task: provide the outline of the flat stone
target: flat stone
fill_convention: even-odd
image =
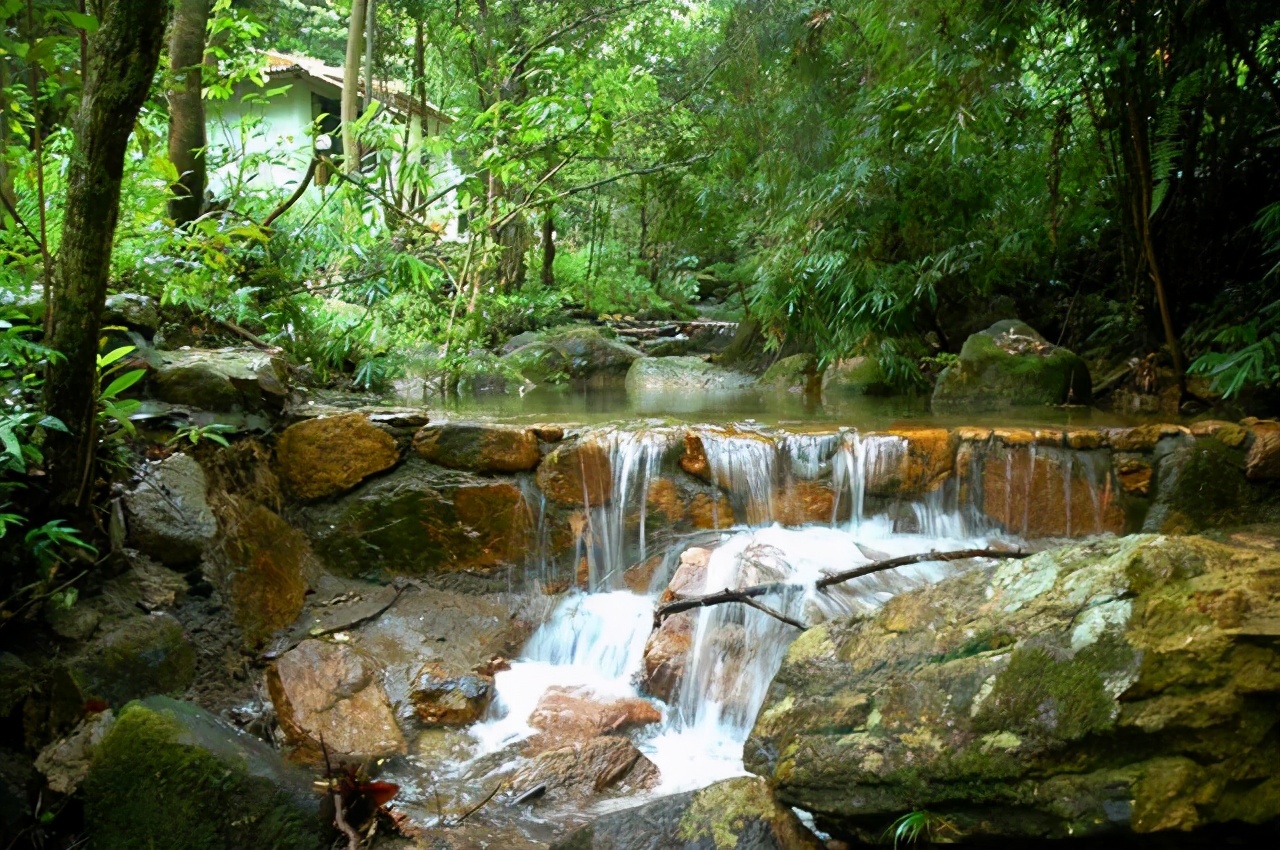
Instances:
[[[485,473],[510,473],[533,470],[541,461],[537,435],[530,429],[498,425],[459,423],[437,423],[425,427],[418,432],[413,441],[414,451],[425,460],[445,467]]]

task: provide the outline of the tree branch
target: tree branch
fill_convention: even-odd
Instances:
[[[806,626],[755,601],[758,597],[790,590],[802,589],[798,584],[772,583],[735,590],[727,589],[714,593],[675,601],[658,607],[655,611],[655,627],[672,614],[721,604],[734,602],[748,605],[788,624],[804,630]],[[947,562],[977,558],[1016,559],[1029,557],[1032,553],[1019,550],[1012,552],[988,548],[963,550],[948,552],[928,552],[877,561],[848,571],[828,575],[816,582],[815,587],[820,590],[858,578],[912,564],[932,562]]]
[[[674,168],[686,167],[710,158],[710,154],[701,154],[682,161],[669,163],[664,163],[623,172],[586,184],[568,189],[554,197],[558,200],[598,188],[632,176],[639,176],[656,173]]]
[[[522,73],[524,65],[539,51],[549,46],[562,37],[587,25],[649,4],[654,0],[635,0],[620,6],[594,12],[573,21],[557,30],[555,30],[542,39],[535,43],[522,53],[513,66],[509,79],[517,77]]]

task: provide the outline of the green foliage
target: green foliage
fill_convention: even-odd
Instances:
[[[194,446],[206,440],[224,447],[229,447],[230,443],[224,435],[236,431],[233,426],[220,423],[212,423],[204,426],[190,425],[180,426],[166,443],[171,446],[185,442]]]
[[[955,827],[946,818],[925,810],[916,810],[897,818],[884,833],[883,840],[891,839],[895,848],[902,844],[916,844],[923,838],[927,841],[934,841],[948,832],[955,833]]]

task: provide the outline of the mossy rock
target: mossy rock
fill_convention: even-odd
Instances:
[[[1196,537],[1135,536],[1075,545],[972,570],[928,588],[899,594],[873,615],[823,623],[797,638],[774,681],[744,752],[747,768],[772,780],[781,801],[814,813],[820,827],[874,843],[898,817],[923,809],[933,813],[955,838],[1029,840],[1198,829],[1240,820],[1257,824],[1280,818],[1280,650],[1274,645],[1280,598],[1271,591],[1280,563],[1273,539],[1240,539],[1226,545]]]
[[[96,850],[143,850],[154,847],[169,850],[316,850],[327,845],[318,812],[318,799],[310,795],[308,777],[288,767],[266,743],[230,727],[201,708],[158,696],[127,705],[96,751],[84,787],[86,825]]]
[[[185,636],[181,624],[167,613],[132,618],[94,640],[77,655],[56,668],[53,677],[54,723],[69,723],[79,718],[85,702],[100,699],[117,708],[132,700],[156,694],[179,694],[191,684],[195,675],[195,652]]]
[[[823,845],[799,820],[791,810],[777,801],[764,781],[755,777],[740,777],[719,782],[698,791],[671,795],[629,810],[607,814],[552,845],[552,850],[819,850]]]
[[[534,341],[512,351],[502,357],[502,362],[508,367],[521,375],[525,379],[537,385],[568,383],[570,378],[569,363],[565,356],[551,344],[541,341]]]
[[[931,403],[935,413],[960,413],[1009,409],[1016,407],[1091,403],[1092,385],[1088,367],[1081,358],[1068,350],[1054,345],[1029,326],[1017,320],[1005,320],[969,337],[962,348],[957,362],[947,367],[939,377]]]
[[[887,380],[877,359],[869,356],[859,356],[832,363],[822,374],[822,391],[824,396],[831,398],[865,396],[881,397],[892,395],[893,389]]]
[[[819,388],[819,380],[816,358],[810,354],[796,354],[779,360],[770,367],[758,381],[762,388],[781,392],[813,393]]]
[[[1143,531],[1186,534],[1245,525],[1280,521],[1280,485],[1274,482],[1249,482],[1243,473],[1245,453],[1242,448],[1234,448],[1216,439],[1198,439],[1191,445],[1179,446],[1162,458],[1156,467],[1154,497],[1143,526]]]
[[[628,393],[695,390],[718,392],[738,392],[750,389],[754,382],[750,376],[715,365],[695,356],[680,356],[676,357],[655,357],[636,360],[627,373],[625,383]]]
[[[445,423],[425,425],[415,436],[412,446],[418,455],[431,463],[450,468],[485,473],[507,473],[529,471],[535,468],[541,459],[537,435],[531,430],[512,426],[469,423]]]
[[[298,513],[302,527],[309,533],[314,550],[333,571],[347,575],[362,575],[380,572],[417,575],[469,571],[487,573],[524,563],[532,518],[518,479],[488,478],[469,472],[444,469],[413,457],[391,473],[371,481],[331,503],[313,506]]]

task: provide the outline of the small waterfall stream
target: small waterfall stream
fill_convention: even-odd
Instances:
[[[747,430],[699,429],[711,480],[728,494],[741,525],[718,534],[705,571],[704,592],[779,581],[792,589],[763,598],[767,606],[808,624],[878,606],[901,590],[940,579],[956,568],[930,563],[875,575],[817,592],[813,584],[825,574],[850,569],[879,559],[937,549],[985,547],[994,532],[959,507],[957,498],[940,491],[909,505],[911,533],[894,530],[902,521],[870,509],[869,491],[876,482],[902,473],[907,457],[907,441],[895,436],[864,436],[853,430],[821,435],[787,434],[765,436]],[[496,676],[496,698],[488,720],[470,730],[481,755],[495,752],[535,733],[527,720],[548,687],[585,689],[602,701],[643,696],[644,654],[660,592],[638,593],[623,589],[621,578],[637,552],[642,559],[654,553],[646,528],[646,493],[683,438],[684,429],[659,428],[603,431],[589,435],[610,457],[613,494],[606,505],[585,505],[589,524],[589,592],[571,592],[529,641],[521,657]],[[637,745],[661,770],[660,794],[690,789],[743,772],[741,751],[797,629],[743,604],[728,604],[692,612],[696,622],[683,678],[669,704],[659,703],[664,719],[637,738]],[[835,494],[830,520],[797,528],[778,525],[778,493],[794,482],[822,482]],[[664,562],[671,570],[685,544],[678,542]],[[663,587],[671,576],[660,572],[655,582]]]

